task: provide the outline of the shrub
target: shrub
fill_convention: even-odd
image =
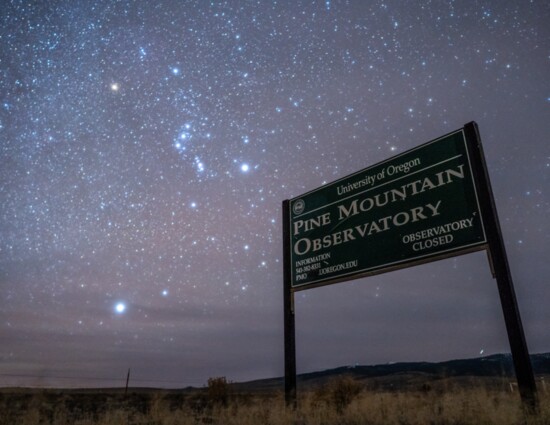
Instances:
[[[227,406],[229,397],[229,384],[225,377],[217,377],[213,378],[209,378],[207,392],[209,401],[214,405],[218,405]]]
[[[326,385],[321,388],[317,393],[318,398],[327,402],[334,407],[338,414],[341,414],[344,410],[359,394],[363,390],[363,385],[351,377],[349,376],[342,376],[333,379]]]

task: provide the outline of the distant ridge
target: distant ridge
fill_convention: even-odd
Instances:
[[[303,389],[319,387],[336,377],[343,376],[350,376],[359,381],[363,381],[367,387],[374,389],[378,388],[394,390],[399,389],[424,389],[439,381],[443,383],[448,378],[453,378],[455,382],[461,382],[467,385],[471,378],[484,380],[497,384],[505,378],[506,385],[515,381],[513,364],[511,354],[496,354],[477,358],[452,360],[440,362],[398,362],[366,366],[364,365],[346,366],[314,372],[304,373],[297,376],[298,387]],[[263,392],[282,391],[284,387],[284,376],[243,382],[234,382],[230,384],[232,389],[238,392]],[[61,390],[76,393],[93,394],[99,391],[105,393],[124,393],[124,388],[119,387],[107,388],[47,388],[6,387],[0,389],[0,396],[7,391],[24,392],[41,392],[48,391],[57,392]],[[550,376],[550,353],[538,353],[530,356],[535,376],[540,379],[544,375]],[[191,393],[204,390],[206,387],[195,387],[191,386],[183,388],[163,389],[155,387],[137,387],[131,386],[130,390],[134,393],[147,393],[161,391],[165,393]]]
[[[403,375],[424,375],[433,378],[468,377],[514,377],[514,370],[511,354],[496,354],[477,358],[453,360],[433,363],[429,362],[405,362],[391,363],[368,366],[361,365],[340,367],[322,371],[299,374],[297,378],[298,385],[309,386],[320,385],[334,377],[348,375],[360,380],[372,378],[379,378]],[[280,377],[233,384],[236,389],[261,391],[262,390],[271,390],[283,387],[284,377]],[[550,352],[530,355],[535,375],[541,375],[550,374]]]

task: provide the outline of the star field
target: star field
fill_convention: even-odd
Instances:
[[[549,233],[550,115],[550,8],[546,2],[453,1],[409,3],[389,1],[247,2],[95,1],[81,2],[8,1],[0,10],[0,332],[0,385],[108,386],[131,366],[136,384],[164,386],[202,385],[210,375],[242,380],[283,375],[281,202],[456,129],[473,119],[479,124],[530,351],[548,351],[548,259]],[[302,292],[297,295],[298,369],[306,371],[357,363],[447,359],[509,351],[498,295],[483,252],[358,281]]]

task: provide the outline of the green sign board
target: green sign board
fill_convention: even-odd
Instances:
[[[463,129],[454,132],[293,199],[289,201],[290,233],[290,248],[291,285],[294,290],[304,289],[414,265],[484,248],[487,243]]]

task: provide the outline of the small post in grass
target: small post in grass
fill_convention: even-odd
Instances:
[[[128,370],[126,382],[125,391],[125,395],[127,394],[129,381],[130,375],[130,367]]]

